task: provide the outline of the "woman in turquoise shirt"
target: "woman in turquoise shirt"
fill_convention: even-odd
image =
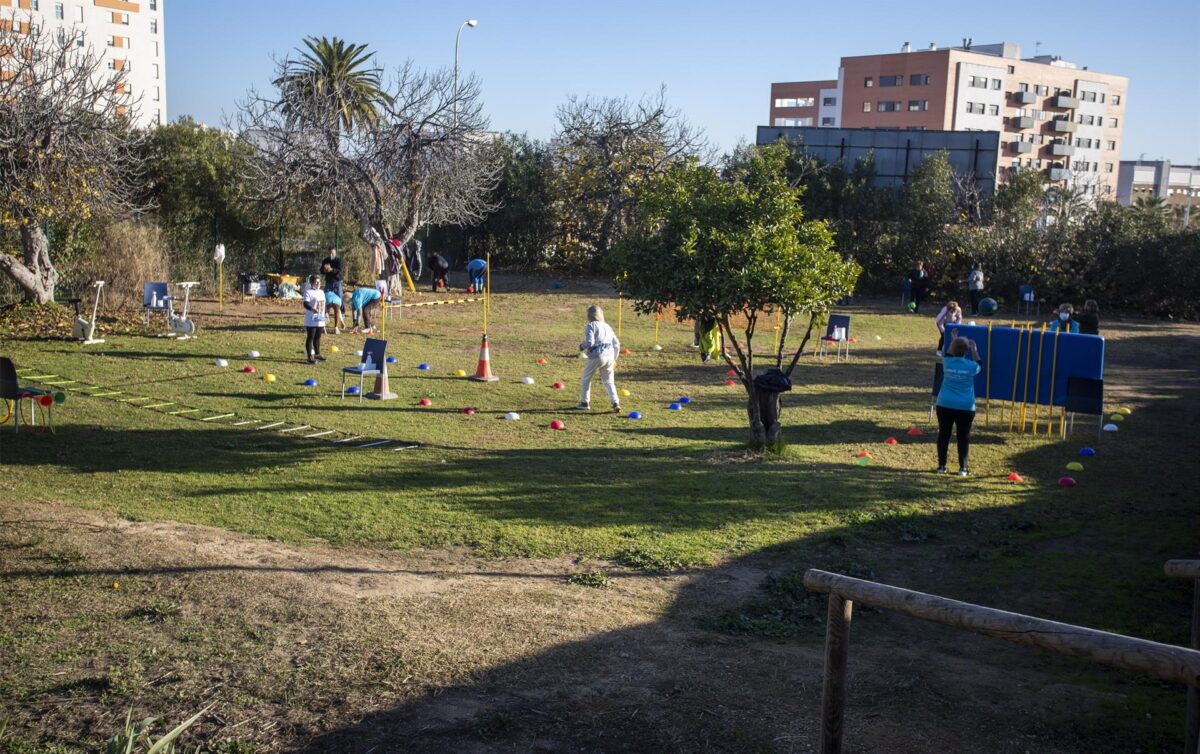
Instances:
[[[937,473],[945,474],[951,431],[957,429],[957,444],[959,467],[958,476],[969,475],[968,459],[971,427],[975,416],[975,401],[974,380],[981,370],[980,359],[975,341],[957,337],[957,331],[952,331],[953,339],[947,349],[943,364],[943,381],[937,397],[936,407],[939,429],[937,441],[938,463]]]
[[[1073,333],[1079,333],[1079,322],[1073,318],[1073,305],[1069,303],[1062,303],[1057,311],[1057,317],[1051,321],[1049,328],[1051,332],[1059,331]]]

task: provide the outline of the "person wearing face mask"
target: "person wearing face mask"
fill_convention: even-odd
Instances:
[[[1079,323],[1074,318],[1074,311],[1073,306],[1069,303],[1062,303],[1057,311],[1057,318],[1051,321],[1049,328],[1051,332],[1059,331],[1064,332],[1075,333],[1079,333]]]

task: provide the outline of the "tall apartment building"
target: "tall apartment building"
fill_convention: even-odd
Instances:
[[[1050,55],[1021,58],[1018,44],[973,45],[966,39],[961,47],[914,50],[906,42],[899,53],[842,57],[836,80],[772,83],[769,124],[787,127],[826,127],[913,130],[995,131],[1000,134],[1001,147],[997,170],[1002,179],[1015,170],[1042,170],[1049,181],[1073,185],[1102,198],[1115,198],[1128,83],[1127,77],[1095,72]]]
[[[132,99],[137,102],[137,125],[148,126],[167,122],[166,79],[163,0],[141,0],[134,2],[123,0],[0,0],[0,9],[9,9],[2,18],[15,18],[19,24],[33,22],[62,41],[73,29],[85,33],[85,43],[95,48],[102,55],[109,69],[127,71],[127,83]]]

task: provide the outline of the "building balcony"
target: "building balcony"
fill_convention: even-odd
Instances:
[[[1058,109],[1073,109],[1078,107],[1078,99],[1072,96],[1066,95],[1057,95],[1050,100],[1050,107]]]
[[[1070,181],[1072,178],[1072,173],[1070,169],[1064,168],[1051,168],[1049,171],[1049,177],[1051,181]]]
[[[1018,154],[1031,153],[1033,150],[1033,144],[1022,141],[1015,141],[1010,143],[1011,151]]]
[[[1014,116],[1009,119],[1010,127],[1017,130],[1023,130],[1033,128],[1034,124],[1034,119],[1030,116]]]
[[[1074,133],[1077,129],[1077,125],[1073,121],[1065,120],[1055,120],[1050,122],[1051,130],[1057,133]]]
[[[1072,145],[1067,143],[1052,143],[1050,146],[1050,155],[1057,157],[1066,157],[1073,156],[1076,148]]]
[[[1013,93],[1013,102],[1022,105],[1035,104],[1037,101],[1037,95],[1032,91],[1020,91]]]

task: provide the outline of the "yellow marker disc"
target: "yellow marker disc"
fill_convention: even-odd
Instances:
[[[1083,465],[1080,462],[1074,461],[1067,464],[1066,468],[1071,471],[1083,471],[1084,469]]]
[[[1122,414],[1118,413],[1114,413],[1109,417],[1110,421],[1117,423],[1123,422],[1126,417]]]
[[[631,394],[629,390],[625,389],[620,389],[619,391],[619,395],[623,397],[629,397]]]
[[[454,372],[456,377],[464,377],[467,375],[466,374],[465,370],[459,369]]]
[[[272,374],[268,373],[263,375],[262,379],[266,382],[276,382],[276,377]]]

